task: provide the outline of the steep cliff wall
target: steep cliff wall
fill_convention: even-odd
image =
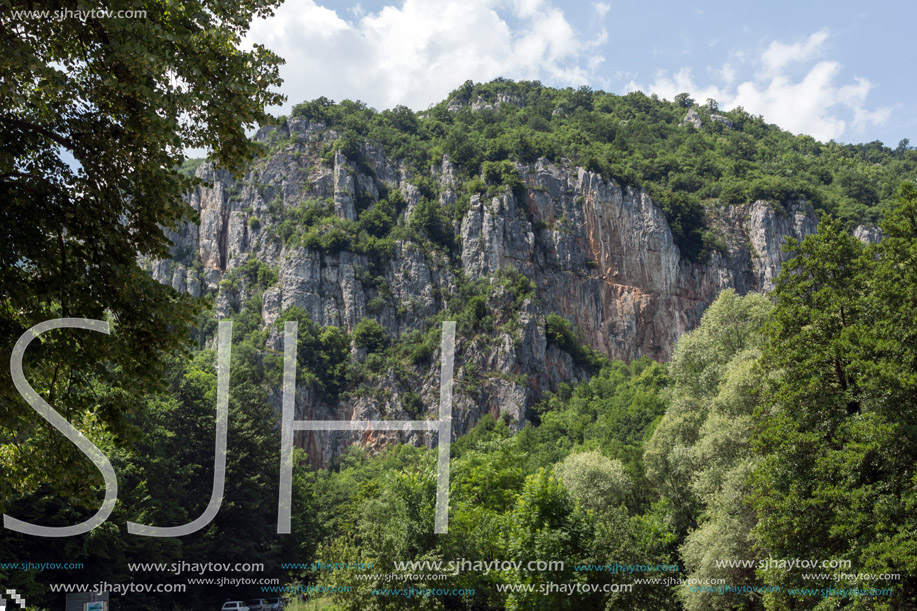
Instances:
[[[678,337],[698,324],[702,313],[722,289],[733,287],[741,293],[771,289],[785,255],[780,249],[786,237],[799,238],[817,229],[815,212],[803,203],[790,206],[787,212],[777,212],[766,202],[711,211],[711,219],[726,239],[726,252],[716,253],[703,263],[694,263],[681,256],[662,212],[644,192],[615,184],[581,168],[571,169],[539,162],[524,170],[525,200],[519,203],[509,194],[488,202],[476,199],[462,225],[464,271],[471,276],[488,275],[510,263],[536,280],[543,311],[560,313],[572,320],[594,347],[611,357],[631,360],[646,355],[666,361]]]
[[[511,265],[535,283],[534,295],[519,305],[495,281],[489,306],[499,330],[490,337],[458,337],[454,432],[460,436],[485,413],[507,414],[517,427],[522,425],[533,402],[562,383],[582,379],[587,373],[565,352],[545,339],[545,314],[555,312],[570,320],[591,346],[611,357],[669,359],[678,336],[698,325],[703,312],[721,290],[731,287],[742,293],[771,288],[785,256],[780,247],[787,237],[797,239],[816,230],[817,217],[803,201],[778,210],[764,201],[709,210],[709,223],[721,234],[726,247],[698,263],[682,257],[662,212],[642,190],[622,186],[584,169],[544,161],[518,166],[524,187],[473,195],[452,227],[457,246],[452,250],[401,239],[379,269],[365,254],[305,247],[293,237],[307,229],[295,224],[293,212],[304,200],[327,201],[337,217],[351,221],[378,203],[384,190],[399,190],[406,204],[397,221],[404,226],[422,198],[417,177],[367,142],[354,160],[328,146],[339,136],[317,124],[293,118],[280,130],[263,130],[259,138],[282,142],[238,183],[205,161],[196,173],[213,186],[197,188],[189,202],[200,215],[200,225],[189,225],[171,236],[175,245],[171,261],[147,261],[154,278],[193,295],[215,294],[218,316],[228,315],[259,290],[243,282],[221,283],[227,274],[254,258],[277,271],[277,281],[262,292],[262,322],[270,327],[288,307],[301,307],[320,325],[334,325],[351,332],[363,317],[374,317],[393,340],[426,329],[457,293],[458,282],[490,277]],[[405,393],[417,391],[430,414],[436,410],[438,387],[438,353],[429,366],[418,366],[412,383],[391,376],[378,386],[388,389],[373,396],[347,395],[330,405],[309,388],[301,388],[296,401],[298,417],[343,419],[408,418],[403,403]],[[326,464],[346,443],[357,440],[369,445],[384,442],[385,436],[324,434],[301,438],[316,465]],[[458,204],[456,172],[447,157],[427,174],[438,186],[439,205],[452,212]],[[276,330],[267,342],[276,350],[282,347]],[[432,442],[418,433],[414,440]],[[279,390],[271,393],[279,405]]]

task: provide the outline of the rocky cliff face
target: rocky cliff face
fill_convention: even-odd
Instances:
[[[510,263],[536,280],[543,312],[558,312],[572,320],[594,347],[611,357],[630,360],[646,355],[658,360],[668,360],[678,337],[698,324],[704,311],[720,291],[733,287],[741,293],[771,289],[786,254],[780,250],[786,237],[797,239],[816,230],[817,220],[813,210],[803,203],[792,205],[787,212],[776,212],[766,201],[712,212],[711,219],[726,240],[726,249],[700,264],[682,257],[661,211],[642,190],[623,187],[581,168],[572,169],[539,162],[523,171],[527,192],[522,203],[509,194],[489,202],[476,200],[462,224],[463,248],[462,261],[465,272],[473,276],[487,275]]]
[[[817,217],[803,201],[779,211],[764,201],[709,211],[710,224],[723,236],[725,247],[701,263],[689,261],[679,252],[663,213],[643,191],[623,186],[580,168],[543,161],[518,166],[524,187],[503,190],[494,196],[473,195],[463,216],[454,221],[457,251],[426,248],[409,240],[399,241],[381,273],[383,282],[367,280],[368,258],[345,250],[331,254],[301,246],[281,235],[293,209],[309,198],[329,202],[338,218],[353,220],[380,200],[380,190],[399,190],[407,204],[398,221],[404,224],[420,201],[419,178],[366,142],[355,160],[328,148],[338,134],[294,117],[282,128],[261,130],[259,138],[280,143],[239,182],[205,162],[196,172],[213,186],[196,190],[189,198],[201,221],[171,235],[174,244],[172,260],[146,262],[155,279],[196,296],[215,294],[218,314],[225,317],[256,291],[252,286],[219,282],[234,269],[255,258],[277,271],[277,281],[262,293],[263,324],[270,326],[285,309],[301,306],[317,324],[338,326],[350,332],[367,315],[378,321],[393,340],[430,325],[429,319],[444,309],[457,290],[457,274],[473,282],[512,265],[536,284],[535,296],[518,305],[496,284],[489,303],[498,323],[513,321],[493,337],[457,337],[454,434],[464,434],[484,413],[507,414],[517,428],[525,422],[528,408],[546,392],[587,375],[568,354],[546,340],[544,315],[555,312],[571,321],[591,346],[611,357],[669,359],[678,336],[697,326],[704,311],[721,290],[732,287],[741,293],[770,289],[786,256],[780,249],[786,237],[797,239],[816,230]],[[437,411],[438,352],[428,368],[418,368],[413,388],[392,376],[381,385],[390,390],[375,396],[346,396],[334,404],[325,404],[311,388],[300,387],[297,398],[297,417],[345,419],[409,418],[401,400],[408,391],[418,392],[429,414]],[[385,435],[308,434],[299,439],[317,465],[327,464],[348,442],[384,443]],[[447,157],[427,175],[439,184],[439,205],[453,211],[457,200],[456,172]],[[432,443],[429,434],[413,433],[414,441]],[[268,341],[272,348],[282,349],[276,331]],[[279,405],[279,389],[270,394]]]

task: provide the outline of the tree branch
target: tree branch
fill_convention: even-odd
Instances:
[[[70,151],[75,151],[77,147],[75,143],[70,139],[60,135],[46,128],[27,121],[7,116],[0,116],[0,122],[17,127],[21,129],[38,133],[44,136]]]

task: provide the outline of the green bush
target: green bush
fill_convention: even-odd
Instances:
[[[351,337],[337,326],[320,326],[314,323],[308,313],[300,307],[291,307],[280,315],[275,323],[275,327],[282,335],[285,321],[298,321],[297,362],[299,379],[315,384],[327,401],[335,401],[349,383],[348,366],[350,359],[350,351]]]
[[[487,315],[488,308],[487,305],[487,300],[484,296],[478,295],[468,300],[465,310],[465,320],[472,326],[478,325]]]
[[[599,370],[607,360],[601,353],[582,343],[582,339],[577,335],[569,321],[557,314],[551,313],[546,316],[545,334],[549,345],[554,345],[570,355],[576,364],[593,373]]]
[[[435,201],[422,197],[413,210],[409,223],[410,227],[425,235],[432,241],[437,244],[451,247],[454,240],[451,224],[451,220],[447,217]]]
[[[358,228],[365,231],[370,235],[376,237],[385,237],[394,225],[394,218],[395,214],[394,207],[388,200],[381,200],[373,206],[363,211],[360,215],[358,221]]]
[[[525,300],[531,298],[535,298],[536,288],[535,282],[519,271],[514,266],[510,265],[499,270],[497,276],[501,281],[503,287],[513,295],[514,301],[514,308],[519,309]]]
[[[401,403],[403,408],[412,418],[417,419],[424,413],[424,407],[420,396],[416,391],[409,390],[401,394]]]
[[[438,346],[440,338],[440,328],[436,325],[432,325],[423,333],[416,330],[408,332],[401,337],[397,347],[399,354],[411,363],[415,365],[421,365],[429,362]]]
[[[241,266],[230,271],[221,282],[221,285],[233,288],[237,287],[237,282],[241,279],[245,281],[248,285],[262,291],[276,283],[278,278],[277,271],[260,260],[252,258],[247,260]]]
[[[362,318],[355,327],[352,335],[354,343],[357,347],[366,348],[370,353],[383,351],[388,344],[388,337],[384,329],[376,320],[369,318]]]
[[[387,304],[387,300],[383,297],[379,295],[375,295],[367,304],[367,307],[370,313],[375,314],[381,313]]]
[[[384,356],[381,354],[375,353],[371,353],[367,355],[364,363],[367,370],[373,373],[381,373],[385,368],[386,362]]]
[[[518,172],[512,162],[506,160],[497,162],[485,161],[482,165],[482,174],[486,183],[492,185],[504,185],[513,188],[522,186],[522,182]]]
[[[335,254],[349,248],[351,244],[350,236],[346,230],[338,225],[332,225],[325,230],[320,239],[320,245],[323,252],[327,254]]]

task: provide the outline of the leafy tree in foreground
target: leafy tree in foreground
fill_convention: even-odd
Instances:
[[[564,571],[553,574],[555,580],[568,582],[584,581],[584,575],[575,573],[571,570],[574,562],[587,557],[591,546],[593,527],[592,515],[577,504],[560,481],[543,469],[536,474],[529,476],[526,480],[514,511],[509,515],[508,549],[515,559],[523,560],[549,558],[564,561]],[[572,597],[562,593],[517,592],[510,595],[506,605],[507,609],[543,610],[579,609],[592,607],[602,597],[594,596],[592,606],[586,602],[587,595]],[[517,578],[519,583],[530,584],[542,582],[542,577],[529,572],[520,572]]]
[[[269,89],[279,83],[279,58],[261,46],[245,52],[238,47],[253,18],[270,15],[276,0],[211,1],[151,2],[132,5],[133,18],[102,16],[99,12],[63,19],[23,15],[19,9],[56,11],[58,2],[13,2],[0,7],[0,283],[0,351],[6,359],[19,335],[37,323],[62,316],[111,320],[112,335],[72,330],[48,332],[26,355],[26,377],[37,391],[76,424],[86,417],[124,437],[123,413],[134,407],[140,391],[162,378],[162,356],[183,344],[193,309],[190,300],[153,281],[136,263],[138,255],[166,257],[170,245],[162,230],[194,216],[181,197],[195,182],[178,171],[188,148],[208,148],[219,165],[236,171],[256,152],[244,130],[268,119],[264,109],[283,100]],[[0,375],[0,462],[5,476],[0,481],[0,507],[11,494],[31,491],[50,477],[71,492],[82,491],[97,472],[59,434],[49,429],[17,395],[5,366]]]
[[[614,507],[623,504],[633,484],[624,467],[620,461],[608,458],[596,451],[571,454],[554,467],[554,472],[571,494],[584,508],[599,512],[608,507]]]
[[[187,576],[168,571],[130,571],[129,563],[217,562],[264,563],[262,578],[283,576],[281,561],[304,561],[313,557],[316,540],[312,494],[313,473],[309,473],[305,453],[295,449],[292,487],[292,535],[276,534],[280,435],[278,418],[264,381],[275,378],[283,363],[262,358],[266,332],[260,328],[261,299],[256,294],[234,315],[231,375],[229,387],[227,466],[220,512],[201,530],[183,537],[143,537],[127,534],[127,521],[159,526],[176,526],[190,522],[203,513],[209,501],[213,478],[217,383],[216,349],[199,349],[192,358],[172,357],[166,375],[167,389],[141,398],[145,409],[129,416],[131,424],[146,433],[137,442],[116,448],[109,437],[101,447],[110,458],[119,477],[119,501],[109,521],[84,535],[62,539],[52,547],[29,535],[7,532],[0,539],[0,557],[25,557],[35,562],[83,562],[85,567],[82,571],[36,574],[20,571],[0,571],[0,582],[25,594],[30,602],[54,609],[63,606],[62,595],[49,592],[47,581],[83,583],[186,583]],[[61,498],[52,486],[43,486],[37,493],[12,500],[9,512],[38,524],[67,525],[86,519],[94,511]],[[225,599],[226,587],[215,585],[194,585],[179,596],[171,593],[135,592],[121,609],[201,609]],[[256,593],[240,588],[239,595]]]
[[[868,248],[853,238],[834,219],[824,219],[817,234],[805,238],[779,278],[770,340],[762,358],[765,369],[777,382],[764,407],[756,438],[757,451],[765,456],[755,478],[753,500],[760,521],[754,532],[762,548],[774,557],[850,560],[852,578],[834,582],[802,581],[798,572],[772,571],[762,573],[767,582],[785,588],[768,600],[768,609],[827,608],[838,601],[788,594],[785,587],[893,588],[894,595],[849,601],[847,608],[907,609],[917,606],[917,474],[917,346],[914,323],[917,312],[917,191],[907,183],[900,189],[897,204],[882,225],[887,237],[879,244]],[[901,580],[877,582],[855,578],[860,573],[900,573]]]
[[[692,526],[680,550],[688,576],[699,579],[724,579],[728,585],[754,585],[754,570],[716,567],[716,562],[726,559],[754,559],[751,532],[756,516],[744,499],[748,492],[747,479],[759,459],[751,452],[750,441],[757,377],[754,367],[764,337],[761,331],[772,309],[769,299],[761,294],[738,295],[731,289],[722,293],[706,312],[698,328],[680,338],[670,368],[673,383],[670,408],[646,445],[645,459],[649,476],[671,503],[678,524]],[[700,592],[682,586],[678,592],[687,610],[760,608],[760,597],[753,595]]]

